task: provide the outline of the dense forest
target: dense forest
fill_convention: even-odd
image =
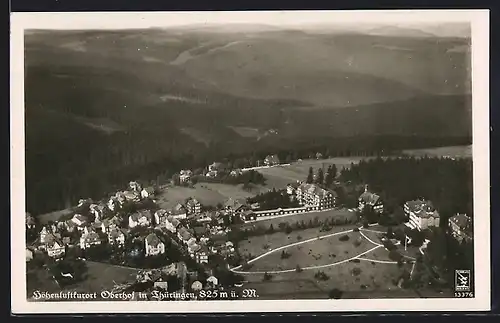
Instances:
[[[422,198],[431,200],[440,213],[441,217],[441,223],[445,225],[449,216],[453,215],[458,212],[473,215],[473,192],[472,159],[429,158],[401,157],[398,158],[379,158],[368,160],[364,160],[348,169],[342,170],[340,177],[343,181],[361,184],[368,184],[371,191],[375,192],[380,195],[387,207],[401,206],[407,201]]]

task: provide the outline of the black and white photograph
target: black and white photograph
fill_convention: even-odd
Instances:
[[[489,185],[488,11],[473,10],[375,11],[158,12],[154,13],[22,13],[12,15],[11,46],[11,206],[13,310],[22,313],[115,312],[219,312],[449,310],[488,310],[490,305]]]

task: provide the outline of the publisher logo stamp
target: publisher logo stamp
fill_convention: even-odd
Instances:
[[[455,273],[455,291],[470,291],[470,270],[456,270]]]

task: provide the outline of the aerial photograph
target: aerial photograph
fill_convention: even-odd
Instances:
[[[164,27],[109,29],[25,29],[24,36],[26,223],[26,299],[31,302],[70,301],[153,301],[449,298],[474,298],[474,277],[471,46],[470,23],[396,24],[331,23],[327,24],[183,24]]]

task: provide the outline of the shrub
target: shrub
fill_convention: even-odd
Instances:
[[[400,261],[402,259],[402,255],[398,252],[395,250],[393,250],[389,252],[389,258],[394,261]]]
[[[358,239],[354,241],[353,244],[355,247],[359,247],[361,245],[361,241]]]
[[[264,275],[263,280],[264,281],[268,281],[272,279],[272,275],[266,272]]]
[[[348,235],[344,235],[340,237],[339,240],[340,241],[344,242],[349,240],[350,239]]]
[[[318,271],[314,276],[316,279],[320,280],[325,281],[329,279],[329,276],[323,272],[322,271]]]
[[[280,259],[286,259],[290,257],[290,254],[284,250],[283,250],[280,257],[282,258]]]
[[[353,276],[359,276],[361,273],[362,272],[360,268],[356,267],[354,268],[353,268],[352,272]]]
[[[353,232],[358,232],[361,230],[359,228],[355,228],[354,227]]]
[[[336,299],[340,299],[342,296],[343,292],[340,290],[336,288],[333,289],[328,292],[329,298]]]
[[[360,263],[360,260],[358,259],[353,259],[352,262],[355,263]]]
[[[302,269],[298,264],[295,269],[296,272],[298,273],[304,271]]]
[[[297,238],[297,240],[302,240],[302,236],[298,235]]]

